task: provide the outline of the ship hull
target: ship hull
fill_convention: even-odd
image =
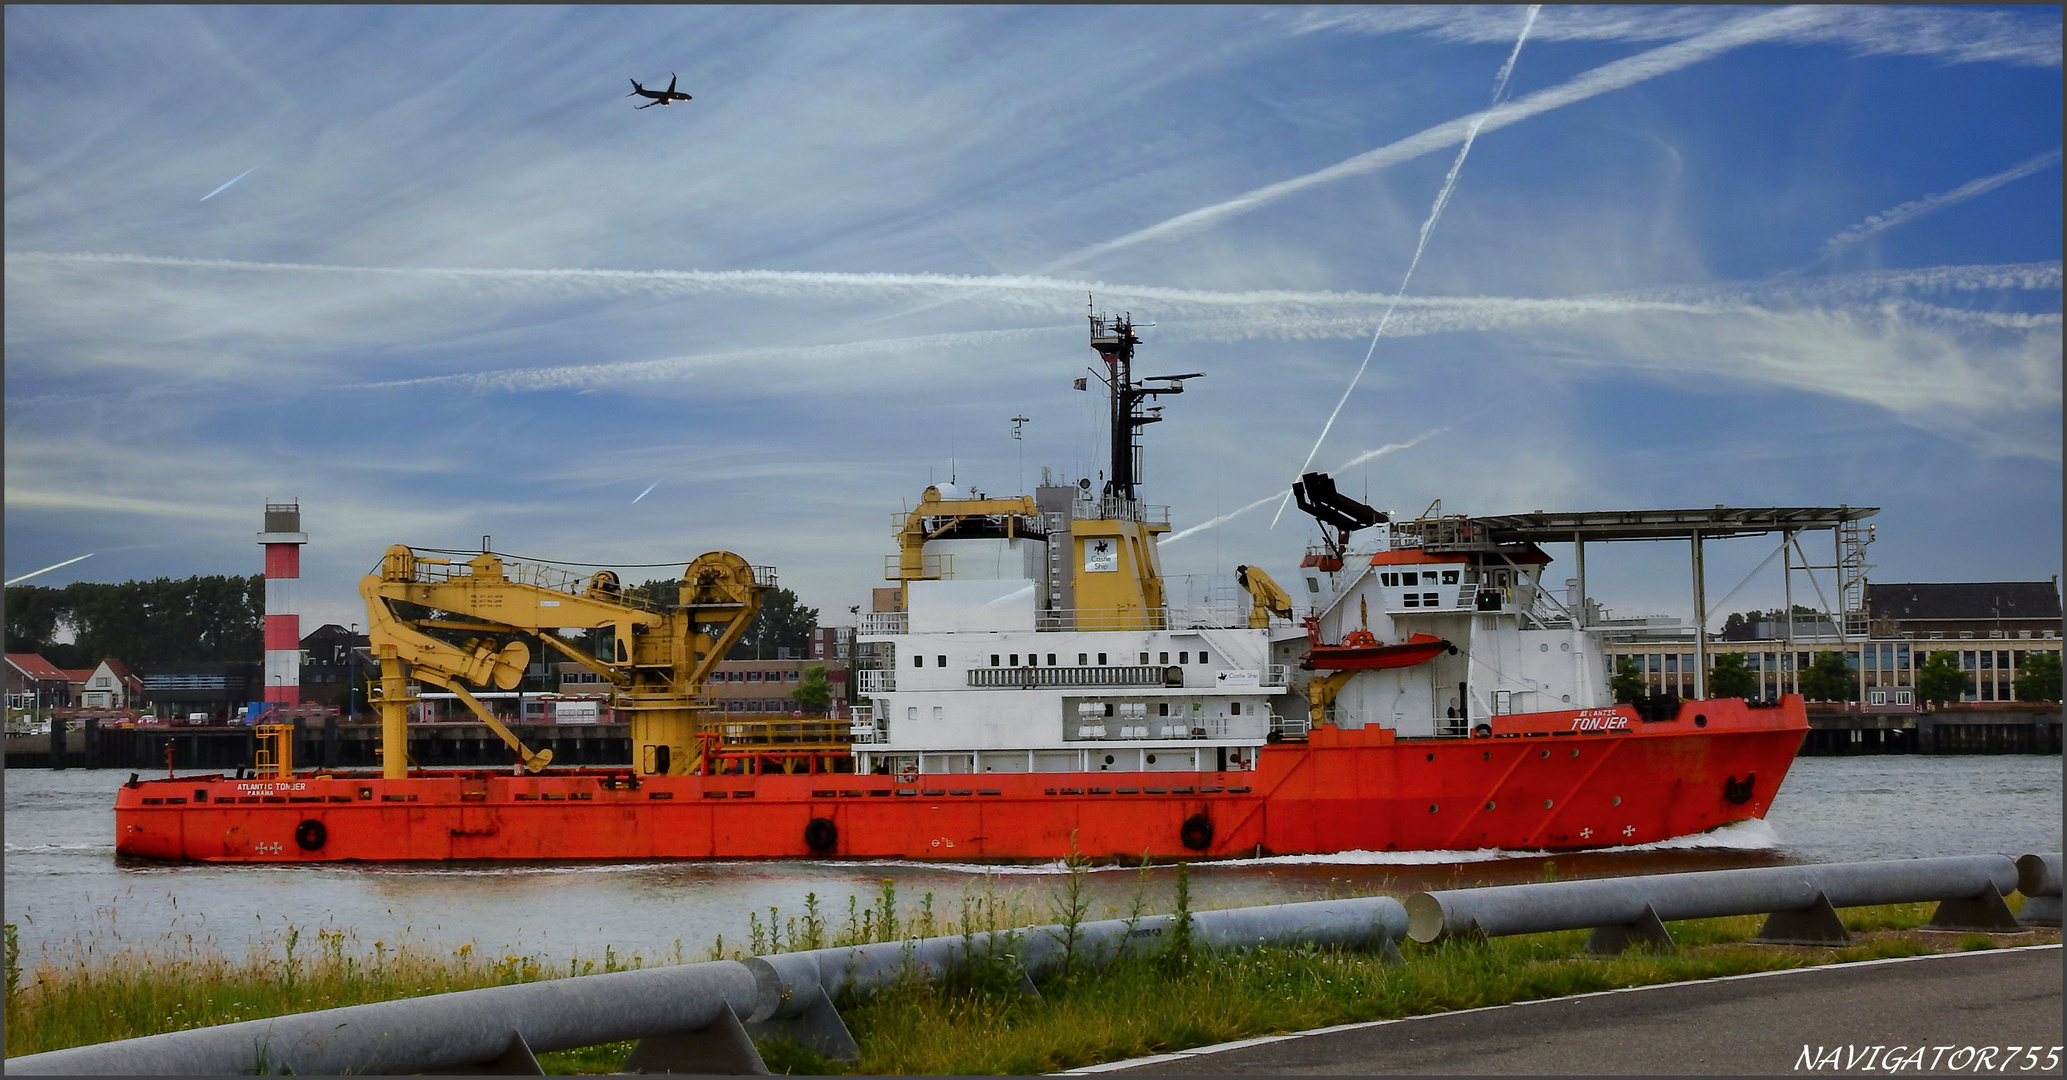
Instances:
[[[1399,739],[1388,729],[1316,729],[1308,741],[1262,747],[1251,770],[1220,772],[926,774],[907,784],[890,776],[837,773],[632,778],[626,771],[576,770],[528,776],[483,772],[426,773],[395,781],[374,774],[302,773],[292,779],[162,778],[124,785],[116,802],[117,852],[125,856],[207,862],[880,858],[931,860],[1050,860],[1072,854],[1157,860],[1392,850],[1581,849],[1657,841],[1764,816],[1808,729],[1800,697],[1787,697],[1777,707],[1751,708],[1735,700],[1687,702],[1673,721],[1644,722],[1628,707],[1495,717],[1490,737]]]

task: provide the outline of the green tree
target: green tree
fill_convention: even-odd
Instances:
[[[1740,653],[1723,653],[1715,657],[1706,681],[1706,693],[1711,698],[1749,698],[1757,695],[1760,689],[1758,675],[1747,668],[1745,655]]]
[[[1817,654],[1813,662],[1799,674],[1800,691],[1808,700],[1823,701],[1848,701],[1857,697],[1857,677],[1842,655],[1833,651],[1824,651]]]
[[[1639,662],[1634,657],[1624,657],[1610,678],[1609,689],[1618,703],[1631,704],[1646,698],[1649,692],[1648,685]]]
[[[776,659],[778,649],[786,648],[794,650],[800,655],[808,650],[811,634],[817,625],[818,609],[803,607],[795,593],[785,588],[763,591],[760,607],[745,633],[728,655],[727,659]]]
[[[40,652],[60,667],[86,667],[104,657],[116,657],[131,663],[241,660],[255,658],[263,651],[263,576],[214,576],[107,583],[76,582],[61,588],[27,586],[7,589],[7,650]],[[66,645],[54,641],[57,633],[69,628],[76,640]]]
[[[823,715],[832,700],[833,688],[826,676],[826,668],[822,665],[811,665],[803,671],[800,685],[790,694],[806,712],[813,715]]]
[[[2020,700],[2059,702],[2062,698],[2062,665],[2060,655],[2055,652],[2026,652],[2014,685],[2016,695]]]
[[[1960,667],[1958,653],[1949,651],[1938,651],[1930,654],[1916,673],[1916,693],[1921,700],[1935,705],[1960,700],[1972,685],[1972,680]]]

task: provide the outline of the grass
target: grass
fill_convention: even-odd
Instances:
[[[1585,932],[1404,946],[1405,964],[1389,967],[1372,954],[1305,948],[1216,955],[1182,949],[1183,934],[1172,934],[1174,949],[1096,970],[1068,969],[1044,981],[1034,999],[996,971],[976,970],[938,985],[903,984],[841,1009],[862,1050],[859,1062],[841,1067],[791,1043],[765,1042],[762,1055],[776,1073],[1037,1073],[1271,1033],[1640,985],[1958,948],[1997,948],[1986,934],[1930,943],[1905,931],[1927,922],[1934,904],[1846,909],[1844,923],[1870,938],[1843,950],[1746,945],[1761,916],[1669,923],[1680,950],[1667,954],[1633,952],[1607,959],[1580,956]],[[851,898],[842,919],[829,918],[812,896],[803,915],[755,914],[746,950],[715,943],[705,956],[621,957],[606,948],[603,958],[549,966],[533,956],[359,942],[349,931],[287,929],[255,941],[243,959],[225,957],[206,937],[170,935],[148,946],[109,950],[78,941],[23,968],[11,926],[7,935],[6,1052],[7,1056],[300,1011],[664,963],[985,930],[1088,915],[1077,872],[1043,905],[1025,895],[1001,896],[990,882],[960,898],[952,913],[936,912],[933,895],[901,908],[889,882],[867,906]],[[606,1073],[621,1067],[630,1042],[539,1055],[548,1073]],[[1189,909],[1185,876],[1179,872],[1176,910]],[[1127,916],[1146,913],[1145,878]]]

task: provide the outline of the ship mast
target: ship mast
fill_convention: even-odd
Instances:
[[[1138,499],[1138,487],[1142,482],[1142,449],[1140,432],[1147,424],[1162,421],[1161,406],[1148,406],[1148,398],[1183,393],[1183,379],[1203,377],[1203,373],[1143,378],[1137,383],[1130,371],[1135,349],[1141,343],[1129,312],[1111,318],[1093,307],[1089,315],[1091,346],[1108,365],[1107,382],[1111,390],[1110,425],[1110,469],[1103,493],[1110,500],[1132,502]]]

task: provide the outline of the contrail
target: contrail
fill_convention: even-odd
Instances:
[[[1166,545],[1183,539],[1194,534],[1220,525],[1242,514],[1266,505],[1274,499],[1278,498],[1277,494],[1273,493],[1233,511],[1173,534],[1160,541],[1158,546]]]
[[[1272,494],[1228,513],[1188,528],[1159,541],[1159,545],[1165,545],[1202,531],[1216,527],[1240,515],[1263,506],[1280,496]],[[1384,455],[1410,448],[1450,429],[1446,427],[1429,431],[1406,442],[1390,444],[1362,453],[1337,468],[1339,472]]]
[[[2027,160],[1999,173],[1971,181],[1944,194],[1930,194],[1873,215],[1827,240],[1824,246],[1824,257],[1834,257],[1847,247],[1875,234],[1913,219],[1986,193],[2060,163],[2062,159],[2062,148],[2055,149]]]
[[[635,504],[642,499],[654,489],[658,486],[659,481],[656,481],[644,490],[631,501]]]
[[[1449,431],[1448,426],[1426,432],[1403,443],[1388,444],[1361,454],[1349,460],[1337,468],[1336,472],[1340,472],[1356,466],[1380,456],[1411,448],[1421,443]]]
[[[1482,113],[1470,126],[1426,220],[1421,228],[1413,255],[1392,301],[1375,329],[1365,357],[1324,425],[1323,429],[1299,470],[1299,476],[1307,471],[1372,359],[1377,344],[1400,301],[1404,296],[1433,229],[1439,220],[1452,194],[1458,176],[1485,118]],[[1497,104],[1541,6],[1531,4],[1512,52],[1497,74],[1491,97],[1493,103]],[[1271,522],[1274,529],[1291,498],[1289,486]]]
[[[974,275],[815,271],[743,270],[728,271],[398,267],[256,262],[111,253],[7,251],[3,258],[14,273],[49,265],[128,266],[179,270],[384,277],[452,284],[474,282],[576,286],[598,293],[742,294],[786,298],[833,296],[867,298],[929,290],[973,293],[1042,312],[1078,314],[1085,291],[1181,311],[1282,305],[1293,308],[1335,308],[1386,303],[1387,294],[1308,290],[1214,291],[1028,275]],[[1961,265],[1800,277],[1659,286],[1584,297],[1552,299],[1459,296],[1403,298],[1401,307],[1445,311],[1551,309],[1576,305],[1597,308],[1628,303],[1703,303],[1719,299],[1776,293],[1792,299],[1846,299],[1892,291],[2059,290],[2062,279],[2061,263],[2055,262]]]
[[[258,165],[256,165],[221,185],[203,197],[200,201],[205,201],[236,183],[261,167],[267,162],[263,161]]]
[[[1787,37],[1836,17],[1829,9],[1795,6],[1750,17],[1712,31],[1593,69],[1558,86],[1542,90],[1517,101],[1443,123],[1320,170],[1258,188],[1213,205],[1191,211],[1063,257],[1047,265],[1050,271],[1146,241],[1188,232],[1258,208],[1314,186],[1373,172],[1460,143],[1479,129],[1495,130],[1561,107],[1685,68],[1745,45]]]
[[[4,582],[4,585],[11,586],[51,571],[83,560],[92,557],[94,553],[88,553],[17,577]]]

